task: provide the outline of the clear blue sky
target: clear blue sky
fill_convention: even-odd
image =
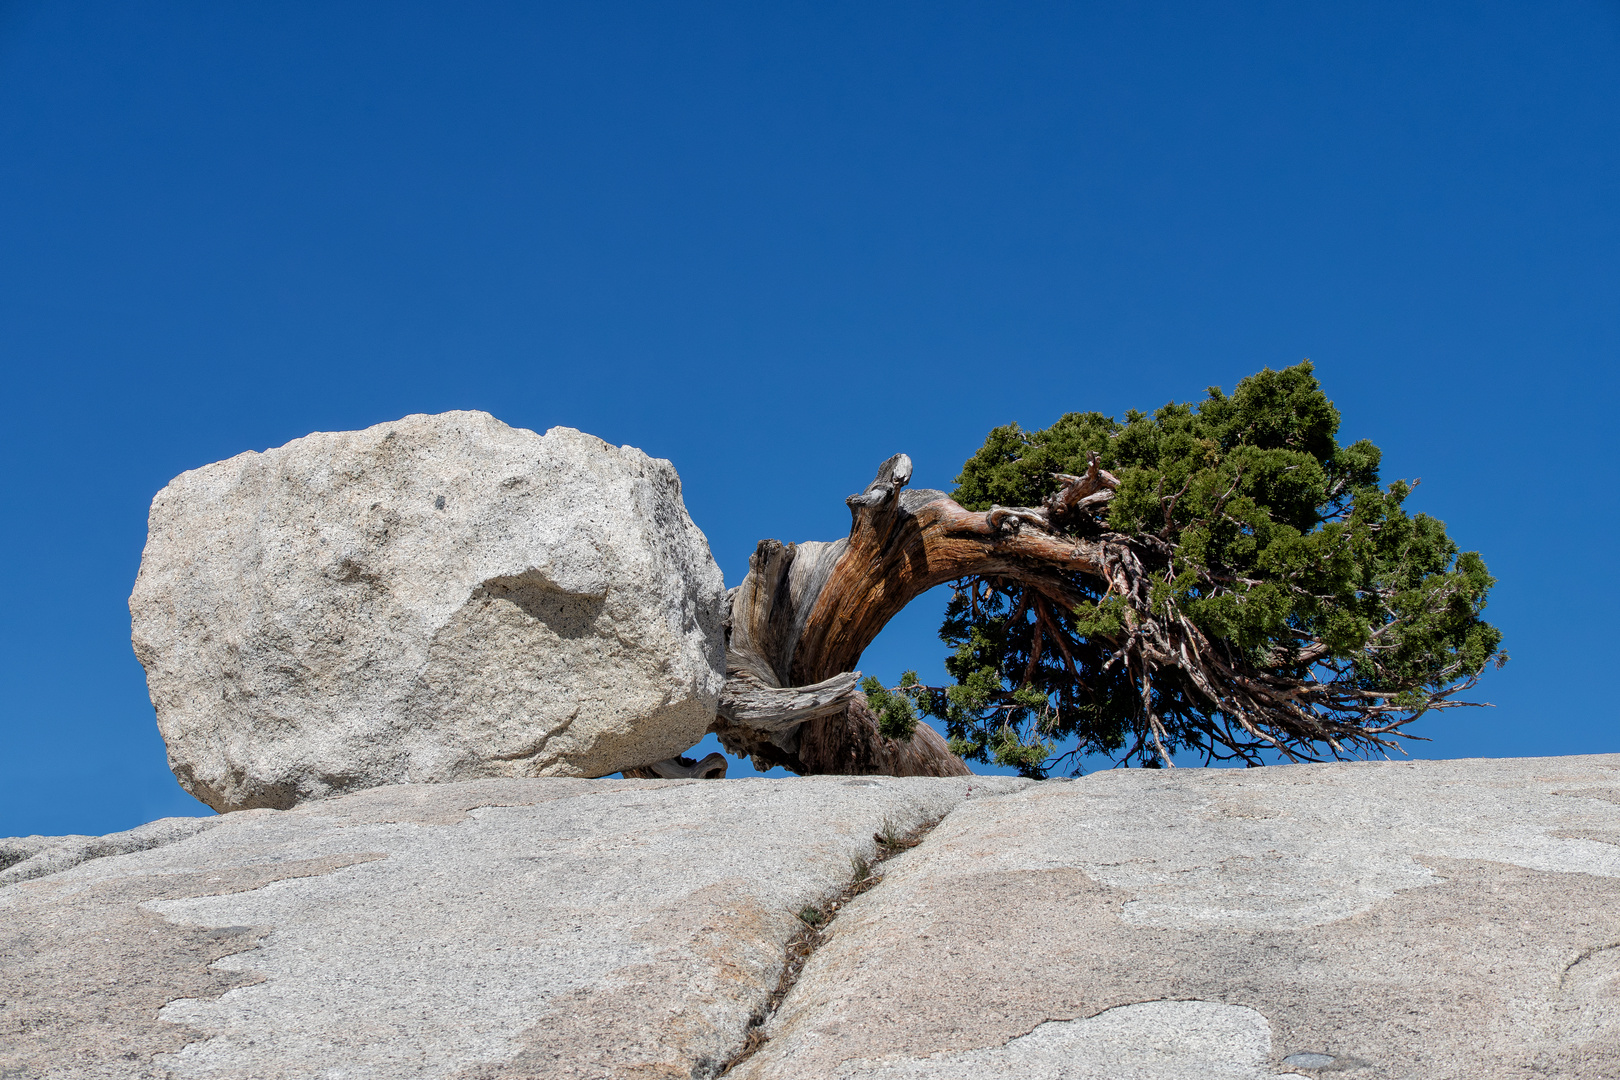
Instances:
[[[1345,418],[1342,437],[1380,443],[1387,476],[1423,479],[1409,506],[1438,516],[1500,579],[1489,610],[1514,660],[1479,688],[1497,707],[1424,719],[1422,757],[1620,751],[1615,704],[1615,365],[1620,356],[1620,7],[1610,0],[1437,3],[706,4],[0,3],[0,362],[6,395],[0,629],[0,834],[115,831],[161,815],[204,812],[170,777],[129,635],[127,607],[152,495],[179,471],[321,430],[351,429],[413,413],[477,407],[524,428],[570,425],[675,461],[693,515],[733,584],[758,538],[833,539],[848,527],[844,502],[891,452],[910,453],[919,485],[946,487],[992,425],[1045,426],[1065,410],[1149,408],[1310,356]],[[926,597],[892,625],[861,665],[890,681],[906,666],[939,677],[938,604]]]

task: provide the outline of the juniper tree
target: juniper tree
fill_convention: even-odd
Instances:
[[[1245,378],[1230,396],[1210,387],[1204,400],[1115,419],[1096,413],[1069,413],[1041,432],[997,427],[963,468],[954,493],[908,490],[910,459],[896,454],[851,505],[851,535],[834,543],[761,543],[733,600],[727,687],[716,728],[727,748],[803,772],[951,773],[965,771],[956,756],[1011,765],[1037,776],[1054,767],[1057,741],[1075,738],[1074,755],[1096,751],[1154,766],[1191,747],[1213,760],[1313,759],[1392,749],[1409,723],[1430,710],[1455,707],[1489,664],[1504,662],[1499,633],[1479,617],[1493,581],[1477,553],[1459,553],[1439,520],[1404,510],[1413,484],[1379,481],[1380,451],[1366,440],[1338,445],[1339,416],[1306,363]],[[868,679],[866,695],[855,693],[854,664],[884,623],[916,595],[946,581],[955,587],[940,634],[953,650],[945,665],[955,685],[925,688],[910,674],[890,691]],[[946,723],[950,748],[915,717],[918,708]]]
[[[1155,765],[1182,748],[1195,748],[1211,759],[1261,760],[1266,751],[1306,759],[1393,747],[1399,729],[1429,710],[1456,707],[1488,664],[1505,662],[1498,631],[1479,617],[1493,581],[1478,553],[1459,552],[1439,520],[1403,508],[1414,486],[1400,480],[1380,486],[1380,450],[1367,440],[1338,445],[1339,415],[1306,363],[1245,378],[1230,396],[1211,386],[1204,400],[1114,419],[1095,412],[1066,414],[1048,429],[1027,434],[1014,425],[996,429],[963,468],[953,498],[968,510],[1047,503],[1068,474],[1105,471],[1112,495],[1086,511],[1049,513],[1049,524],[1065,535],[1101,542],[1109,550],[1104,574],[1068,573],[1040,583],[987,573],[959,583],[940,632],[953,651],[945,666],[956,685],[924,695],[927,711],[947,723],[955,753],[1037,774],[1051,767],[1054,742],[1076,737],[1075,755],[1096,751]]]

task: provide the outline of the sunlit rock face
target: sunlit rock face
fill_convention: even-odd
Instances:
[[[1620,1077],[1620,754],[1560,758],[1322,764],[1252,769],[1107,770],[1069,782],[1008,778],[495,779],[375,788],[292,808],[157,822],[115,836],[0,838],[0,906],[0,1076],[122,1080],[630,1080],[1338,1080],[1591,1080]]]
[[[180,475],[154,498],[141,568],[130,602],[134,640],[174,771],[186,788],[215,809],[286,808],[306,799],[383,784],[455,781],[488,777],[603,775],[676,755],[704,736],[723,683],[723,582],[706,540],[685,510],[672,464],[564,427],[539,436],[477,411],[415,416],[354,432],[316,433],[263,453],[247,453]]]
[[[969,801],[1027,788],[1017,777],[853,778],[839,776],[748,780],[499,779],[376,788],[296,807],[160,822],[110,838],[30,837],[37,865],[10,885],[0,876],[0,1076],[68,1080],[609,1080],[714,1077],[731,1058],[779,985],[787,943],[805,927],[796,913],[845,888],[855,860],[875,858],[879,831],[911,832]],[[20,845],[0,838],[0,854]]]

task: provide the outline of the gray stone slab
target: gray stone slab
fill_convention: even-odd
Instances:
[[[1238,771],[1114,771],[965,805],[947,818],[923,845],[891,862],[884,883],[847,907],[768,1028],[769,1042],[733,1074],[743,1080],[954,1078],[1135,1078],[1324,1076],[1418,1078],[1620,1077],[1620,755],[1567,758],[1294,766]]]
[[[187,838],[217,825],[223,819],[211,816],[164,818],[123,832],[99,836],[74,835],[17,837],[0,839],[0,886],[54,874],[93,859],[152,849]]]
[[[0,1077],[344,1078],[681,1077],[710,1074],[741,1044],[748,1020],[775,987],[797,910],[841,888],[886,822],[904,830],[982,796],[1018,789],[1023,782],[992,778],[908,779],[827,777],[789,780],[657,781],[518,779],[376,789],[283,811],[260,809],[228,814],[209,830],[147,850],[108,856],[0,889]]]

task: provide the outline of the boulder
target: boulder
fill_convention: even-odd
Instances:
[[[130,604],[134,640],[175,775],[188,790],[218,811],[288,807],[304,800],[377,785],[460,781],[483,777],[598,776],[672,757],[701,739],[710,724],[724,679],[722,577],[705,540],[684,509],[678,476],[669,462],[562,427],[538,436],[478,411],[409,416],[357,432],[317,433],[262,453],[250,452],[178,476],[152,501],[147,542]]]

